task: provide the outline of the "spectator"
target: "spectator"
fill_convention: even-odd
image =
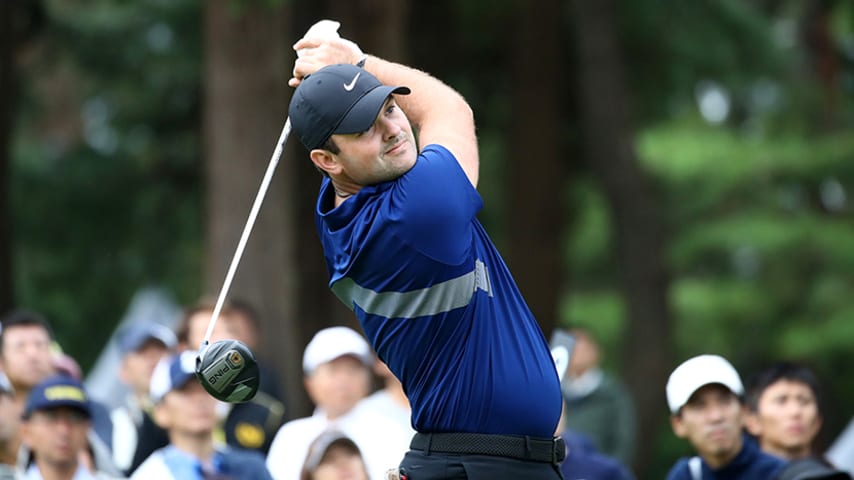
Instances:
[[[232,447],[258,451],[264,455],[268,452],[274,436],[284,421],[284,404],[266,392],[260,390],[253,398],[243,403],[220,403],[218,412],[220,420],[217,430],[217,437]],[[179,344],[186,349],[194,349],[201,345],[212,315],[215,304],[206,301],[202,301],[189,309],[182,319],[177,329]],[[230,327],[237,325],[233,320],[234,312],[228,303],[222,309],[211,338],[212,342],[236,337]]]
[[[568,374],[562,381],[562,390],[566,404],[565,422],[567,428],[590,438],[598,451],[608,456],[614,457],[624,464],[631,464],[635,446],[636,422],[634,404],[626,388],[615,378],[604,372],[601,366],[602,356],[600,346],[589,331],[578,327],[567,332],[575,338],[575,344],[570,359]]]
[[[168,432],[169,444],[153,452],[132,474],[131,479],[148,480],[197,480],[215,478],[235,480],[262,480],[271,478],[265,466],[263,457],[257,452],[241,450],[227,446],[219,447],[214,443],[214,432],[217,422],[217,401],[205,391],[194,375],[196,352],[190,350],[161,359],[153,372],[150,385],[155,421]]]
[[[390,370],[386,364],[379,359],[375,359],[373,371],[383,381],[383,388],[363,399],[358,403],[358,408],[370,410],[380,415],[388,417],[397,424],[403,436],[412,437],[415,433],[411,421],[411,408],[407,397],[400,382]]]
[[[748,411],[745,422],[748,431],[757,438],[761,449],[766,452],[787,460],[807,458],[814,455],[813,443],[822,425],[822,418],[819,406],[819,385],[816,376],[806,367],[787,362],[780,362],[757,373],[748,382],[746,400]]]
[[[198,350],[207,332],[215,305],[212,300],[205,298],[185,310],[176,328],[179,350]],[[230,329],[230,323],[222,320],[229,315],[229,308],[225,304],[211,334],[210,343],[218,341],[233,338],[234,336]]]
[[[399,433],[399,429],[393,421],[372,411],[354,408],[369,393],[374,355],[364,338],[352,329],[345,327],[332,327],[317,332],[304,351],[303,360],[306,390],[317,408],[312,416],[291,421],[282,426],[276,435],[267,458],[268,468],[276,480],[298,480],[300,475],[300,467],[307,456],[310,442],[324,431],[334,428],[349,436],[360,448],[371,478],[375,480],[384,479],[385,471],[396,466],[408,447],[410,438],[406,435]]]
[[[90,445],[88,435],[90,430],[92,413],[88,396],[80,382],[67,376],[57,375],[48,378],[31,389],[27,399],[20,428],[20,434],[24,447],[29,451],[26,472],[26,479],[79,480],[101,478],[113,478],[110,474],[101,471],[90,463],[90,459],[94,457],[94,452],[88,451]]]
[[[562,417],[556,434],[564,438],[567,450],[566,457],[560,466],[561,471],[565,480],[585,480],[589,479],[600,480],[633,480],[633,476],[624,465],[616,459],[600,453],[595,448],[592,443],[586,436],[573,432],[564,429],[565,422]],[[566,415],[566,406],[562,413]]]
[[[14,401],[14,390],[6,375],[0,372],[0,480],[14,480],[20,476],[16,468],[17,452],[17,429],[19,425],[20,411],[17,407]]]
[[[34,312],[23,310],[14,310],[3,318],[0,333],[0,370],[5,372],[15,391],[15,401],[19,411],[23,410],[32,389],[41,382],[58,373],[57,364],[66,366],[73,373],[74,367],[69,365],[69,359],[74,365],[73,359],[66,358],[57,362],[59,348],[55,346],[52,328],[45,318]],[[90,416],[87,424],[98,429],[90,428],[88,435],[88,450],[93,456],[92,462],[96,465],[98,470],[116,476],[120,475],[120,471],[112,463],[110,447],[112,429],[108,410],[102,404],[88,400]],[[20,437],[12,442],[20,445]]]
[[[666,386],[666,395],[671,414],[671,425],[676,436],[688,440],[697,452],[697,457],[680,459],[669,472],[667,480],[717,479],[738,480],[773,480],[785,465],[782,460],[762,452],[754,441],[743,432],[743,412],[742,397],[745,391],[738,373],[728,361],[718,355],[700,355],[684,362],[672,372]]]
[[[302,468],[300,480],[368,480],[368,475],[365,464],[358,446],[352,440],[342,433],[335,431],[326,431],[314,440],[309,448],[308,455]]]
[[[110,415],[113,425],[113,458],[117,467],[129,475],[154,449],[149,447],[141,450],[137,447],[155,444],[165,444],[169,441],[166,432],[155,425],[151,415],[152,405],[150,400],[149,387],[152,373],[159,360],[172,351],[177,346],[177,340],[172,330],[165,326],[154,322],[140,322],[128,326],[119,333],[117,344],[122,356],[118,373],[119,379],[129,388],[129,392],[123,404],[112,411]],[[158,438],[159,442],[139,442],[140,435],[147,438]]]
[[[15,391],[16,400],[22,411],[31,390],[42,381],[55,373],[54,368],[54,359],[51,347],[54,339],[52,329],[46,320],[40,314],[23,310],[17,310],[8,314],[3,318],[0,333],[0,368],[7,376]]]

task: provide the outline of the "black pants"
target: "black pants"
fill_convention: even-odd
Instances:
[[[410,450],[405,456],[400,465],[408,480],[468,479],[473,480],[522,480],[526,479],[545,480],[563,480],[559,466],[551,463],[527,461],[504,457],[481,455],[469,455],[432,452],[428,453],[417,450]]]

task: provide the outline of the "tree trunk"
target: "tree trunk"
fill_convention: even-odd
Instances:
[[[547,337],[555,327],[559,296],[563,282],[562,247],[567,214],[564,199],[567,172],[564,142],[560,139],[561,113],[565,66],[559,35],[561,4],[558,0],[545,0],[533,3],[522,0],[517,5],[511,54],[512,92],[512,118],[509,133],[509,149],[506,192],[511,201],[507,203],[508,221],[508,238],[507,261],[524,297]]]
[[[204,145],[207,187],[207,241],[205,283],[208,293],[215,294],[221,288],[251,207],[286,117],[287,107],[292,38],[287,27],[288,14],[283,6],[270,6],[264,2],[234,2],[227,0],[210,0],[204,7],[205,50]],[[298,259],[295,247],[295,215],[288,194],[293,190],[294,164],[285,157],[281,162],[270,186],[236,274],[229,297],[243,298],[256,306],[261,314],[265,332],[259,355],[277,366],[290,418],[309,410],[302,383],[300,330],[296,313],[296,280]]]
[[[408,55],[407,41],[407,30],[410,2],[401,0],[330,0],[330,12],[333,18],[344,19],[340,31],[341,35],[358,43],[364,52],[374,54],[382,58],[397,62],[405,63]]]
[[[20,3],[16,1],[2,1],[0,5],[0,308],[4,313],[13,307],[12,271],[11,264],[11,244],[12,228],[10,215],[9,180],[10,151],[11,147],[10,142],[14,115],[16,110],[17,82],[15,71],[15,56],[17,37],[14,28],[20,7]]]
[[[623,374],[636,401],[638,417],[638,439],[634,465],[638,478],[644,478],[654,443],[647,440],[657,438],[657,431],[666,412],[663,387],[673,366],[671,316],[667,299],[668,277],[664,261],[664,227],[660,209],[637,159],[633,144],[633,131],[629,110],[629,99],[615,27],[614,0],[576,0],[572,2],[578,37],[578,52],[580,68],[580,104],[585,142],[591,167],[601,183],[612,208],[621,286],[628,309],[628,324],[624,332],[622,354]]]

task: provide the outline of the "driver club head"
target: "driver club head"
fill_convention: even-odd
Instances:
[[[219,400],[231,403],[238,403],[248,401],[254,397],[259,387],[260,381],[259,369],[254,355],[246,345],[239,341],[230,339],[218,341],[201,349],[196,360],[195,374],[206,391]]]

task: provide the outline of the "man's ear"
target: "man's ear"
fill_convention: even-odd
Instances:
[[[762,433],[762,428],[761,423],[758,417],[758,413],[750,411],[751,410],[745,408],[743,418],[743,423],[746,430],[752,435],[756,437],[760,437]]]
[[[310,152],[310,157],[315,166],[319,169],[326,172],[329,176],[340,173],[341,166],[336,156],[327,150],[319,149],[315,149]]]
[[[687,434],[687,430],[682,420],[682,416],[678,414],[674,414],[670,416],[671,427],[674,433],[677,437],[682,438],[686,438]]]
[[[317,394],[316,389],[314,385],[312,374],[307,374],[304,378],[303,383],[304,381],[304,387],[306,392],[313,403],[317,404]]]

